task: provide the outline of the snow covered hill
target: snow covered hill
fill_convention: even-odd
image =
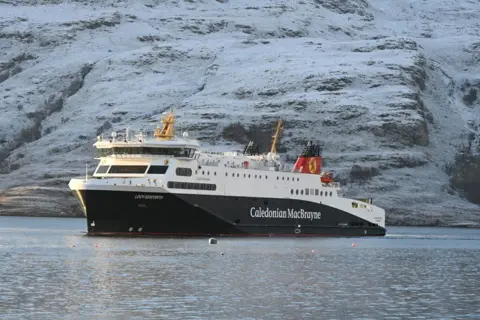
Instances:
[[[127,128],[154,127],[164,109],[175,108],[181,128],[202,140],[207,147],[241,149],[246,140],[253,137],[265,148],[270,141],[274,120],[285,119],[285,130],[281,142],[282,149],[293,159],[308,139],[324,143],[325,164],[338,172],[348,196],[367,195],[387,210],[388,222],[397,224],[480,223],[480,207],[456,184],[452,189],[451,178],[460,163],[453,163],[457,154],[465,145],[475,149],[480,111],[480,1],[330,0],[269,1],[265,0],[90,1],[86,0],[0,0],[0,214],[57,215],[78,215],[80,208],[66,186],[70,178],[84,173],[87,160],[93,170],[92,145],[98,133]]]

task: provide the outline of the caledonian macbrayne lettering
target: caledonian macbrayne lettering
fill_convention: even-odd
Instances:
[[[282,210],[278,209],[274,210],[268,208],[264,208],[258,207],[260,208],[251,207],[250,212],[250,216],[253,218],[273,218],[288,219],[306,219],[308,220],[321,219],[321,212],[316,212],[306,211],[303,209],[296,210],[292,209]]]

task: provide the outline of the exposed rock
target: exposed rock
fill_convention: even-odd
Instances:
[[[386,122],[379,126],[368,127],[374,134],[376,136],[382,138],[386,138],[392,141],[403,143],[410,146],[416,145],[425,146],[429,145],[429,135],[428,128],[426,122],[422,120],[414,121],[413,122],[407,123]],[[368,128],[367,126],[362,128]]]
[[[357,14],[362,16],[367,15],[366,9],[369,7],[368,3],[364,0],[315,0],[315,3],[319,4],[325,8],[338,13],[343,14]]]
[[[466,105],[472,105],[477,99],[477,89],[475,88],[470,88],[467,94],[463,96],[463,100]]]
[[[353,181],[359,182],[357,181],[363,182],[370,179],[375,176],[379,175],[380,173],[379,169],[374,167],[369,167],[357,165],[353,165],[351,169],[350,174],[350,179]]]

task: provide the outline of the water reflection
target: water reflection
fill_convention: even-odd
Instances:
[[[150,239],[94,238],[83,236],[84,220],[62,221],[59,229],[51,229],[56,221],[42,222],[33,231],[22,224],[15,230],[15,223],[10,220],[11,227],[0,229],[0,311],[3,319],[34,318],[58,319],[71,318],[96,318],[241,319],[410,319],[480,319],[480,281],[478,277],[480,261],[480,231],[450,229],[438,235],[438,229],[417,229],[424,237],[412,237],[411,229],[397,228],[398,237],[370,239],[220,239],[219,245],[209,246],[206,239]]]

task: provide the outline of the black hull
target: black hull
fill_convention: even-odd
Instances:
[[[251,198],[226,196],[136,192],[87,190],[81,192],[87,212],[88,235],[121,236],[197,237],[212,236],[295,236],[310,237],[317,236],[336,237],[385,236],[386,229],[343,211],[324,205],[300,200]]]

